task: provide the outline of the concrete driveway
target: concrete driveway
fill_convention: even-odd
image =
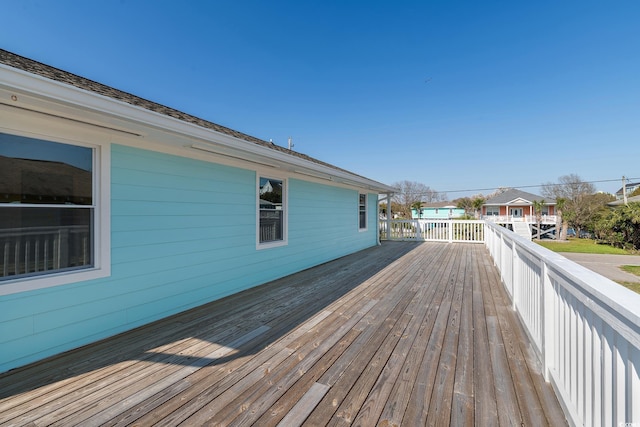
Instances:
[[[559,253],[563,256],[597,273],[614,281],[620,281],[640,283],[640,277],[622,270],[619,267],[623,265],[635,265],[640,266],[640,256],[628,255],[615,255],[593,254],[571,253]]]

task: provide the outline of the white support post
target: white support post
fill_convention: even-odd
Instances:
[[[520,292],[519,291],[519,285],[518,287],[521,265],[518,259],[518,251],[517,246],[514,242],[512,245],[512,276],[511,280],[512,288],[512,308],[514,311],[517,310],[517,304]]]
[[[543,262],[541,272],[541,305],[540,314],[542,323],[541,346],[543,369],[544,380],[548,382],[551,380],[551,370],[554,366],[553,363],[555,351],[555,333],[557,326],[555,315],[554,302],[554,293],[546,262]]]
[[[387,204],[386,213],[387,227],[386,231],[387,235],[387,240],[391,240],[391,219],[392,215],[391,208],[391,193],[387,193]]]

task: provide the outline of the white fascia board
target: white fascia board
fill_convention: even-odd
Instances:
[[[505,203],[508,205],[528,205],[533,203],[529,201],[521,198],[517,198]]]
[[[203,127],[106,96],[11,67],[0,63],[0,86],[28,94],[37,98],[43,98],[87,111],[109,116],[134,125],[135,129],[129,132],[145,137],[154,130],[174,134],[180,138],[173,145],[185,147],[184,139],[196,140],[199,144],[209,146],[211,150],[222,155],[226,154],[241,159],[246,155],[248,161],[257,160],[264,162],[273,162],[277,165],[282,165],[303,173],[326,175],[326,179],[379,192],[395,192],[396,189],[376,181],[310,161],[213,130]],[[151,128],[149,132],[140,132],[136,129],[141,125],[145,128]],[[86,122],[97,124],[94,118]]]

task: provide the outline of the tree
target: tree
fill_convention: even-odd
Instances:
[[[481,194],[476,196],[470,197],[464,197],[457,199],[453,201],[456,205],[457,208],[465,210],[465,216],[478,218],[478,213],[485,201],[485,198]]]
[[[433,202],[446,200],[446,194],[437,191],[424,184],[413,181],[404,180],[391,185],[399,190],[393,196],[393,202],[397,203],[398,211],[393,211],[402,217],[409,218],[411,217],[411,208],[414,203],[419,202],[431,203]]]
[[[535,200],[532,202],[536,220],[537,231],[536,235],[536,239],[540,241],[541,235],[541,228],[542,214],[542,210],[545,205],[545,203],[544,199],[540,200]]]
[[[630,249],[640,250],[640,203],[636,202],[615,208],[599,220],[595,225],[595,230],[600,239],[614,246]]]
[[[582,201],[582,208],[580,211],[580,215],[577,219],[580,224],[582,229],[585,229],[591,232],[596,232],[596,224],[603,218],[608,216],[610,209],[606,204],[616,199],[615,196],[607,193],[597,193],[595,194],[585,196]]]
[[[561,197],[556,199],[556,232],[557,240],[566,240],[567,233],[568,227],[568,223],[564,219],[564,211],[566,203],[566,199]]]
[[[486,196],[486,199],[490,199],[507,191],[511,189],[511,187],[499,187],[493,192]]]
[[[475,211],[475,215],[476,219],[480,219],[480,215],[479,213],[486,200],[482,195],[479,195],[472,199],[472,204]]]
[[[577,174],[570,174],[559,177],[559,183],[546,183],[541,186],[541,191],[543,196],[557,200],[561,198],[565,200],[562,215],[563,221],[574,227],[578,234],[586,226],[589,208],[587,203],[585,203],[585,197],[595,194],[595,188],[593,184],[583,181]]]
[[[470,216],[470,212],[472,211],[473,207],[473,202],[471,198],[467,197],[463,197],[456,200],[456,207],[460,209],[464,209],[465,212],[465,216]]]
[[[416,201],[411,205],[411,209],[414,210],[416,210],[418,214],[418,219],[421,219],[422,211],[422,202]]]

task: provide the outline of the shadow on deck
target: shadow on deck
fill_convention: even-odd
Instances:
[[[483,245],[430,243],[385,242],[379,247],[368,249],[44,361],[0,375],[0,424],[119,425],[199,425],[206,423],[225,425],[321,425],[334,424],[379,425],[559,425],[567,423],[552,390],[540,375],[538,363],[510,306],[498,275]]]

